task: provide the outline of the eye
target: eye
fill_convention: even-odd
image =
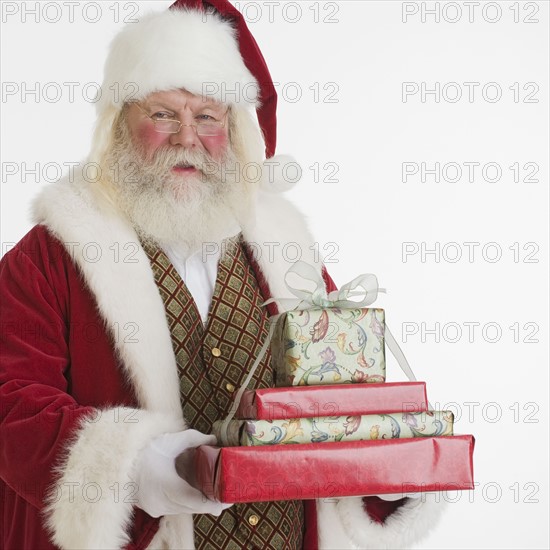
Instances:
[[[206,114],[201,114],[196,117],[199,121],[217,121],[217,119],[210,115]]]
[[[152,113],[151,117],[155,120],[172,120],[174,119],[174,115],[170,113],[162,111]]]

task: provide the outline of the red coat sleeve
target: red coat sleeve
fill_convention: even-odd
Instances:
[[[0,437],[2,448],[0,455],[0,475],[10,488],[37,508],[41,509],[62,446],[76,428],[81,417],[93,413],[93,407],[79,406],[68,393],[69,382],[65,375],[69,365],[68,336],[64,308],[66,304],[63,289],[52,289],[47,279],[48,271],[56,269],[53,263],[41,265],[37,260],[37,254],[29,254],[20,245],[6,254],[0,264],[0,292],[2,296],[1,321],[2,360],[0,374],[0,398],[1,402]]]
[[[133,465],[139,450],[157,434],[182,430],[184,421],[171,415],[137,408],[135,396],[125,380],[113,347],[114,340],[107,332],[94,299],[65,247],[42,226],[36,226],[0,261],[1,323],[1,343],[0,398],[2,404],[0,422],[0,491],[2,497],[0,514],[4,525],[0,546],[7,549],[32,548],[101,548],[113,547],[146,548],[158,527],[159,522],[134,507]]]

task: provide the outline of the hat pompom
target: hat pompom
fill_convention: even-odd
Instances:
[[[262,190],[273,193],[278,193],[287,191],[291,189],[300,181],[302,174],[302,169],[298,162],[291,156],[282,154],[276,155],[264,161],[262,175]]]

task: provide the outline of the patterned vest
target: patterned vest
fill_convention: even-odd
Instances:
[[[256,357],[267,335],[267,315],[260,305],[264,300],[249,261],[241,235],[237,241],[227,246],[227,253],[219,263],[216,281],[206,327],[204,327],[194,300],[174,267],[161,249],[144,244],[144,249],[150,261],[157,286],[164,303],[180,378],[180,388],[184,417],[189,426],[204,433],[210,433],[214,421],[223,419],[228,412],[235,390],[239,388]],[[300,500],[242,504],[236,504],[217,517],[205,514],[194,515],[194,537],[196,550],[232,549],[302,549],[304,522],[303,504]],[[250,388],[261,388],[274,386],[269,350],[255,373]]]

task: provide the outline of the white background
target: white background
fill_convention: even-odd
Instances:
[[[475,476],[479,485],[475,492],[443,495],[450,503],[446,516],[422,544],[422,548],[548,548],[548,66],[548,2],[474,2],[470,10],[465,3],[439,2],[439,17],[422,11],[436,8],[435,2],[359,1],[280,3],[271,6],[261,2],[232,2],[243,9],[279,89],[279,153],[292,153],[305,168],[302,183],[288,194],[309,219],[322,251],[336,251],[327,267],[339,286],[362,272],[373,272],[390,292],[378,301],[420,380],[426,380],[431,404],[455,411],[458,432],[476,435]],[[39,2],[2,2],[2,122],[1,245],[4,253],[30,229],[29,202],[56,172],[55,165],[81,161],[88,152],[95,111],[93,102],[82,97],[85,89],[91,99],[100,81],[108,43],[125,18],[165,7],[171,2],[108,2],[80,2],[74,9],[72,24],[68,5]],[[402,163],[460,164],[463,177],[455,183],[452,167],[435,183],[433,174],[402,177]],[[440,82],[439,102],[432,94],[422,98],[420,92],[402,100],[403,81],[432,89]],[[480,168],[494,162],[503,170],[499,181],[486,181]],[[470,183],[465,162],[480,162]],[[42,175],[22,174],[22,163],[33,170],[36,162]],[[440,255],[421,255],[420,249],[440,246]],[[404,378],[390,364],[389,381]],[[65,82],[77,82],[73,102]],[[38,83],[39,97],[22,92]],[[471,100],[464,82],[476,82]],[[519,163],[519,182],[514,182],[513,163]],[[22,15],[39,3],[39,14],[26,14]],[[454,102],[457,87],[457,82],[463,98]],[[499,87],[503,97],[490,102]],[[312,166],[319,162],[318,182]],[[55,82],[63,89],[57,100]],[[403,256],[403,248],[419,252]],[[318,102],[311,87],[319,89]],[[495,178],[491,167],[485,175]]]

